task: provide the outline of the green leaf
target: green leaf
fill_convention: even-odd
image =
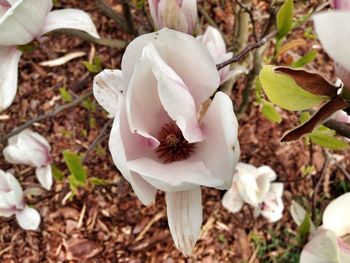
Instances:
[[[311,228],[311,218],[309,214],[310,213],[306,213],[306,214],[303,221],[300,225],[297,230],[298,236],[298,243],[301,245],[305,244],[308,238]]]
[[[110,182],[108,180],[100,179],[102,178],[93,177],[88,180],[94,185],[97,186],[101,186],[108,185]]]
[[[53,177],[58,181],[60,182],[63,181],[64,177],[64,173],[55,165],[51,165]]]
[[[84,61],[82,62],[83,64],[89,72],[94,73],[98,73],[102,71],[101,61],[99,57],[94,57],[93,62],[94,63],[89,63],[88,61]]]
[[[319,96],[306,91],[296,84],[296,82],[290,77],[284,74],[281,74],[274,72],[274,66],[264,66],[260,72],[259,77],[262,86],[265,93],[271,102],[277,105],[286,110],[295,111],[308,109],[320,104],[329,98],[325,96]]]
[[[79,184],[84,185],[86,184],[87,174],[87,172],[82,163],[82,158],[77,154],[67,150],[63,152],[64,159],[67,166],[71,174],[74,178]]]
[[[266,118],[270,121],[275,123],[279,123],[282,121],[282,117],[281,116],[272,103],[269,102],[265,100],[263,100],[262,103],[263,104],[262,111],[263,116]]]
[[[257,76],[255,79],[255,92],[256,102],[258,102],[260,104],[262,100],[262,90],[263,90],[259,79]]]
[[[305,66],[305,65],[309,63],[315,59],[317,55],[317,52],[314,50],[312,50],[296,61],[292,64],[292,67],[296,68]]]
[[[323,147],[334,150],[343,150],[348,148],[349,146],[346,142],[336,138],[333,136],[327,134],[317,133],[317,131],[310,134],[309,137],[312,143],[317,144]]]
[[[39,44],[38,43],[33,41],[33,42],[28,43],[28,44],[17,46],[17,49],[23,53],[26,53],[34,51],[38,49],[39,48]]]
[[[280,39],[284,37],[291,31],[293,24],[293,11],[294,7],[293,0],[286,0],[278,12],[277,17],[277,27],[278,33],[277,38]]]
[[[61,97],[64,102],[68,102],[67,103],[72,101],[72,96],[69,92],[65,87],[63,87],[59,88],[59,89]]]

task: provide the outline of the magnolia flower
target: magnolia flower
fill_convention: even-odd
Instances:
[[[315,29],[319,37],[321,43],[325,50],[335,61],[335,70],[336,74],[342,81],[347,88],[350,89],[350,47],[349,43],[350,39],[350,31],[348,25],[350,18],[350,0],[335,0],[332,2],[336,10],[321,13],[314,16]]]
[[[233,52],[227,52],[226,45],[224,40],[219,30],[209,25],[204,34],[197,37],[198,40],[205,44],[208,50],[214,59],[217,65],[233,57]],[[239,66],[234,70],[230,70],[230,64],[219,71],[220,75],[220,84],[222,84],[229,80],[229,79],[234,78],[243,73],[247,72],[246,67]]]
[[[29,44],[35,39],[51,31],[59,29],[74,29],[81,30],[97,38],[99,37],[90,16],[81,10],[71,9],[58,10],[50,12],[53,5],[52,0],[0,0],[0,92],[0,111],[4,110],[12,104],[17,90],[18,65],[22,52],[17,49],[18,46]]]
[[[15,215],[18,223],[20,227],[26,230],[37,230],[39,226],[41,220],[38,211],[26,205],[24,201],[23,195],[23,191],[19,183],[13,175],[0,170],[0,216],[9,217]]]
[[[36,175],[38,179],[41,184],[45,189],[50,190],[53,182],[51,168],[50,164],[51,158],[50,152],[51,148],[49,144],[45,138],[39,134],[30,130],[25,130],[15,136],[10,138],[9,141],[8,146],[4,149],[3,153],[7,161],[14,164],[23,164],[32,166],[36,168]]]
[[[323,225],[317,229],[314,233],[311,234],[310,239],[302,251],[300,261],[302,263],[321,263],[326,262],[333,263],[346,263],[350,262],[350,242],[349,238],[350,230],[350,193],[347,193],[332,201],[327,207],[323,215]]]
[[[238,159],[240,150],[237,138],[237,121],[233,111],[232,100],[222,92],[217,92],[211,102],[210,98],[219,85],[219,75],[214,61],[204,45],[189,35],[165,28],[157,32],[140,36],[130,43],[122,59],[122,70],[105,70],[94,78],[94,93],[97,100],[115,118],[110,137],[109,146],[115,165],[130,183],[141,202],[146,205],[154,201],[157,190],[165,191],[168,222],[175,245],[186,255],[190,254],[199,236],[202,222],[201,185],[225,190],[231,186],[233,171]]]
[[[195,28],[197,20],[197,0],[148,0],[149,5],[152,18],[157,29],[165,27],[186,33],[192,34]]]
[[[345,111],[339,110],[341,111],[337,111],[333,116],[334,119],[339,122],[350,124],[350,117]]]

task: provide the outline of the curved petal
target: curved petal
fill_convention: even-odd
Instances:
[[[274,170],[272,170],[272,168],[268,166],[265,165],[257,168],[257,173],[259,176],[264,175],[265,175],[270,179],[268,180],[272,181],[276,180],[277,176]]]
[[[123,84],[122,73],[120,70],[107,70],[107,69],[102,71],[102,72],[95,76],[93,84],[93,91],[95,98],[98,102],[111,116],[115,116],[119,108],[118,101],[118,96],[127,91]]]
[[[340,237],[350,233],[350,193],[346,193],[337,198],[330,203],[325,210],[323,216],[323,227],[327,229],[331,230],[336,233],[337,236]]]
[[[44,26],[40,32],[40,36],[54,30],[61,29],[73,29],[83,31],[88,34],[96,38],[99,38],[96,28],[90,16],[85,12],[81,10],[75,9],[65,9],[61,10],[57,10],[50,12],[47,16],[45,20]]]
[[[202,217],[201,190],[199,186],[189,191],[178,192],[170,193],[166,193],[167,214],[169,227],[176,247],[186,256],[190,255],[199,237],[202,223]]]
[[[197,0],[183,0],[182,3],[181,8],[186,17],[188,28],[187,32],[190,34],[191,34],[194,32],[196,25],[198,17],[197,6]]]
[[[346,111],[340,110],[336,112],[335,112],[332,117],[334,119],[339,122],[344,123],[350,124],[350,116],[345,112]]]
[[[333,8],[343,10],[350,10],[350,1],[348,0],[331,0],[331,4]]]
[[[28,206],[24,206],[26,207],[22,210],[17,212],[16,214],[16,218],[18,223],[22,229],[27,230],[37,230],[39,227],[41,219],[39,212],[33,208],[32,208]]]
[[[304,220],[307,213],[305,209],[298,203],[296,201],[292,200],[292,203],[290,207],[290,213],[295,223],[299,226],[301,225]]]
[[[13,205],[17,205],[15,206],[20,207],[23,200],[23,191],[21,186],[18,181],[11,173],[7,172],[5,175],[9,189],[8,190],[12,191],[14,194],[13,198],[11,198],[11,202],[9,202]]]
[[[143,154],[148,147],[142,137],[136,134],[131,133],[128,126],[126,117],[125,108],[125,100],[124,96],[120,96],[120,102],[119,100],[120,109],[116,114],[112,129],[110,134],[109,145],[110,151],[114,162],[117,167],[126,180],[130,183],[137,196],[143,204],[147,205],[151,203],[154,199],[156,194],[156,189],[141,178],[141,176],[137,174],[130,171],[127,166],[127,154],[129,158],[137,156],[142,152]]]
[[[337,238],[334,232],[320,229],[311,239],[305,246],[302,251],[300,259],[300,263],[343,263],[339,257],[339,250],[337,242]]]
[[[140,158],[128,162],[128,168],[133,171],[139,174],[147,181],[155,187],[166,192],[173,192],[190,190],[200,185],[211,187],[216,187],[223,184],[222,179],[215,177],[206,167],[202,162],[197,162],[190,159],[165,164],[148,158]]]
[[[211,26],[208,26],[208,27],[203,35],[197,38],[201,41],[201,42],[205,44],[208,50],[217,63],[219,63],[219,58],[226,54],[226,45],[222,36],[219,30]],[[233,55],[232,53],[228,53],[229,55],[228,59],[232,57]]]
[[[1,60],[0,67],[0,112],[5,109],[9,107],[12,103],[15,97],[17,91],[18,67],[19,60],[22,54],[16,47],[0,47],[0,62]]]
[[[165,27],[186,33],[193,33],[189,31],[189,27],[185,13],[181,9],[177,0],[163,0],[159,2],[158,7],[158,14],[159,22],[161,27]]]
[[[50,165],[45,166],[36,168],[36,174],[37,178],[40,183],[46,190],[50,190],[52,186],[53,182],[52,171],[52,170]]]
[[[222,205],[228,210],[233,213],[240,211],[243,205],[243,200],[240,195],[235,184],[235,182],[231,187],[224,195],[222,201]]]
[[[238,123],[235,116],[231,99],[225,94],[221,92],[217,92],[214,98],[203,118],[201,127],[206,139],[202,142],[196,144],[196,158],[204,162],[205,166],[210,170],[212,174],[223,182],[223,184],[217,187],[220,189],[227,189],[231,186],[233,174],[239,158],[240,152],[239,144],[237,135],[238,131]]]
[[[156,29],[160,29],[161,27],[158,16],[158,5],[160,1],[161,0],[148,0],[150,12]]]
[[[350,31],[348,25],[350,18],[350,12],[342,11],[329,11],[329,12],[318,14],[314,16],[314,20],[315,28],[323,47],[326,51],[334,60],[342,65],[346,70],[350,71],[350,60],[348,54],[350,54]]]
[[[283,188],[283,184],[281,183],[272,183],[269,191],[265,197],[263,203],[260,208],[261,210],[261,214],[270,222],[275,222],[281,219],[283,215],[284,205],[282,200]]]
[[[158,83],[158,95],[164,109],[170,117],[174,120],[181,131],[185,139],[190,143],[198,142],[204,139],[203,135],[198,123],[196,106],[192,96],[180,77],[162,60],[153,44],[149,44],[144,49],[144,53],[149,59],[153,73]]]
[[[42,0],[38,1],[34,0],[22,0],[20,1],[16,1],[12,7],[0,18],[0,46],[6,46],[23,45],[27,44],[37,37],[43,27],[44,21],[47,15],[52,8],[52,0]]]
[[[123,76],[128,83],[134,71],[135,64],[141,56],[144,47],[150,43],[153,43],[160,54],[162,60],[179,75],[190,91],[195,101],[198,110],[199,105],[206,101],[214,92],[218,88],[220,80],[219,74],[217,71],[215,62],[204,45],[188,34],[165,28],[160,31],[140,36],[130,43],[125,52],[122,62],[122,66]]]
[[[5,0],[0,0],[0,18],[4,15],[11,6],[9,2]]]

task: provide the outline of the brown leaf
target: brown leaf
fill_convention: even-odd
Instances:
[[[287,132],[282,138],[281,141],[284,142],[293,141],[297,140],[303,136],[303,135],[311,133],[318,125],[322,123],[328,118],[335,112],[346,108],[350,105],[341,98],[342,97],[337,96],[325,104],[307,121],[296,128],[292,130]]]
[[[85,260],[93,257],[100,253],[103,249],[103,246],[98,243],[85,239],[77,239],[73,238],[64,244],[65,247],[67,252],[67,259],[70,260]]]
[[[327,96],[331,98],[335,97],[339,88],[331,83],[319,74],[306,71],[307,70],[296,70],[291,68],[285,67],[276,67],[275,70],[276,72],[285,74],[289,76],[294,79],[298,86],[311,93],[317,95],[323,96]]]

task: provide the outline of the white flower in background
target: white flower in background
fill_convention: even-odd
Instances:
[[[122,60],[122,70],[105,70],[94,78],[94,93],[97,100],[115,119],[111,133],[109,145],[114,162],[123,175],[131,184],[138,198],[146,205],[153,201],[158,189],[164,191],[166,198],[168,222],[175,245],[186,255],[190,254],[199,236],[202,222],[201,185],[221,189],[227,189],[231,186],[233,172],[238,160],[240,151],[237,136],[238,123],[234,114],[232,102],[228,96],[221,92],[216,93],[212,101],[209,99],[219,86],[219,75],[214,61],[204,45],[190,35],[165,28],[157,32],[140,36],[128,45]]]
[[[345,111],[339,110],[341,111],[337,111],[333,116],[334,119],[339,122],[350,124],[350,117]]]
[[[186,33],[193,34],[197,21],[197,0],[148,0],[149,5],[152,18],[157,29],[165,27]]]
[[[327,207],[323,215],[323,225],[310,235],[309,241],[305,246],[301,254],[300,263],[346,263],[350,262],[350,241],[349,237],[350,231],[350,193],[347,193],[333,200]]]
[[[282,216],[283,208],[284,208],[282,200],[283,188],[283,184],[279,183],[271,183],[277,177],[275,172],[268,166],[262,166],[258,168],[252,165],[243,163],[238,163],[231,187],[225,194],[222,201],[223,206],[232,213],[238,212],[242,207],[244,203],[247,203],[254,207],[256,216],[261,214],[272,222],[279,220]]]
[[[68,9],[58,10],[50,12],[53,5],[52,0],[0,0],[0,92],[0,111],[4,110],[12,104],[17,90],[18,66],[19,60],[22,54],[16,47],[28,44],[37,38],[51,31],[59,29],[72,29],[81,30],[97,38],[99,37],[95,27],[89,15],[81,10],[73,9]]]
[[[41,184],[45,189],[50,190],[53,182],[51,166],[50,167],[51,157],[50,153],[51,149],[49,144],[45,138],[39,134],[30,130],[25,130],[20,133],[10,138],[9,141],[8,146],[4,149],[3,153],[7,161],[13,164],[22,164],[29,165],[36,168],[36,175],[38,179]]]
[[[214,59],[217,65],[233,57],[233,52],[227,52],[226,45],[224,40],[219,30],[209,25],[204,34],[197,37],[198,40],[205,44],[208,50]],[[247,72],[246,68],[241,66],[237,66],[234,70],[230,70],[230,64],[219,71],[220,75],[220,84],[224,83],[230,79],[239,77],[239,75]]]
[[[302,224],[305,219],[306,214],[307,216],[307,211],[298,203],[296,201],[292,200],[292,203],[290,207],[290,213],[295,223],[299,226]],[[311,219],[309,220],[310,226],[310,231],[312,234],[315,230],[315,226]]]
[[[342,81],[347,89],[350,89],[350,44],[349,46],[350,38],[350,30],[349,26],[350,16],[350,0],[335,0],[331,2],[336,10],[321,13],[314,16],[314,23],[316,32],[322,45],[325,50],[334,60],[336,74]]]
[[[40,224],[41,219],[38,211],[32,208],[25,204],[23,196],[23,191],[19,183],[15,177],[11,174],[0,170],[0,216],[6,217],[10,217],[15,215],[18,223],[20,227],[26,230],[37,230]]]

